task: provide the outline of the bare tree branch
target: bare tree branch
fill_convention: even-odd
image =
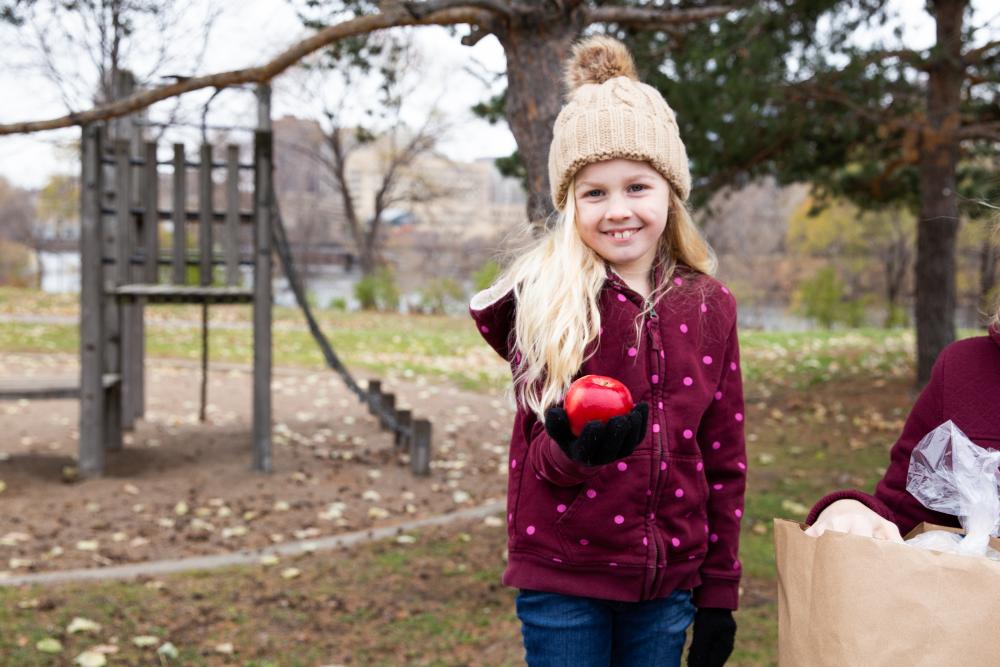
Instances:
[[[72,112],[62,117],[46,120],[9,123],[0,125],[0,135],[31,133],[79,125],[126,115],[168,98],[209,87],[224,88],[241,84],[267,82],[283,72],[306,56],[338,40],[355,35],[407,25],[444,25],[489,23],[490,15],[462,0],[435,0],[431,2],[408,4],[418,7],[423,18],[416,19],[411,16],[378,14],[356,18],[328,27],[313,35],[292,45],[272,60],[260,66],[195,77],[159,87],[141,91],[127,98],[80,112]]]
[[[958,130],[958,135],[961,140],[973,140],[980,139],[996,141],[1000,142],[1000,121],[990,122],[965,125]]]
[[[1000,48],[1000,40],[994,40],[982,46],[971,50],[965,53],[963,57],[963,62],[967,65],[971,65],[976,64],[983,60],[992,50]]]
[[[685,9],[601,6],[585,8],[584,24],[603,23],[615,23],[619,25],[643,28],[689,23],[713,19],[724,15],[734,9],[729,6],[710,6],[701,8]]]

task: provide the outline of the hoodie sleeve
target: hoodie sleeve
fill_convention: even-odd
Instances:
[[[709,491],[707,510],[709,537],[708,550],[700,572],[702,583],[694,592],[694,603],[700,607],[736,609],[738,604],[738,591],[742,568],[738,556],[740,524],[743,513],[747,466],[744,433],[744,404],[735,309],[732,304],[732,325],[726,339],[721,376],[711,405],[705,413],[699,426],[698,441],[701,449]]]
[[[814,505],[805,522],[813,524],[822,511],[835,501],[843,499],[857,500],[899,527],[901,534],[905,535],[920,522],[925,521],[948,526],[958,526],[956,517],[927,509],[906,490],[910,458],[915,447],[925,435],[945,421],[943,408],[942,391],[948,351],[944,350],[933,367],[931,379],[916,401],[906,421],[901,435],[891,450],[889,467],[876,488],[874,495],[855,490],[842,490],[827,495]]]
[[[490,287],[476,294],[470,301],[469,311],[482,337],[500,356],[509,361],[514,345],[515,303],[514,291],[510,285],[496,283]]]

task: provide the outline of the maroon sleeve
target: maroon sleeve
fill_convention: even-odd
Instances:
[[[733,311],[733,323],[727,339],[721,375],[713,402],[703,417],[698,433],[698,441],[701,448],[709,490],[707,512],[710,537],[707,554],[701,569],[702,584],[694,591],[694,602],[698,607],[737,609],[739,584],[742,569],[738,556],[740,524],[743,513],[746,479],[746,455],[744,435],[744,402],[740,367],[738,335]]]
[[[476,324],[478,330],[484,339],[500,356],[509,361],[513,346],[516,304],[513,290],[499,285],[494,285],[474,296],[470,303],[469,312]]]
[[[902,433],[891,451],[889,467],[872,495],[857,491],[839,491],[825,496],[811,510],[806,521],[811,525],[825,508],[837,500],[846,499],[858,500],[885,518],[895,523],[904,536],[920,522],[925,521],[948,526],[958,526],[958,521],[956,517],[927,509],[906,490],[910,458],[913,450],[922,438],[945,421],[942,396],[947,350],[938,357],[933,369],[931,379],[918,398],[907,419]]]

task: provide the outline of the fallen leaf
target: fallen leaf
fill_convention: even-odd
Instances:
[[[39,640],[36,644],[36,649],[41,652],[51,654],[60,653],[63,649],[61,642],[57,639],[50,637]]]
[[[81,617],[74,617],[67,627],[67,633],[72,634],[80,632],[95,632],[101,630],[101,625],[89,619]]]
[[[175,659],[180,655],[176,647],[170,642],[166,642],[157,649],[157,654],[170,658]]]
[[[214,649],[217,653],[228,655],[232,655],[234,652],[234,648],[232,642],[228,642],[224,643],[221,643],[215,646]]]
[[[76,543],[76,549],[82,551],[97,551],[99,545],[97,540],[81,540]]]
[[[297,578],[301,573],[298,568],[291,567],[284,569],[281,573],[281,577],[285,579],[290,579]]]
[[[75,663],[81,667],[103,667],[107,664],[107,660],[103,654],[88,649],[76,657]]]
[[[140,635],[132,638],[132,643],[136,646],[142,648],[153,646],[159,643],[159,638],[154,636]]]

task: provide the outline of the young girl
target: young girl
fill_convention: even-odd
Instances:
[[[683,207],[691,189],[689,167],[672,110],[655,89],[638,81],[630,54],[619,41],[596,36],[576,45],[566,71],[569,99],[556,120],[549,158],[549,178],[559,219],[551,231],[507,269],[494,285],[473,298],[469,308],[484,339],[512,365],[517,410],[510,448],[508,499],[508,564],[502,581],[519,589],[517,604],[528,665],[679,665],[687,627],[695,620],[688,665],[722,665],[732,650],[741,566],[736,554],[745,483],[744,415],[734,299],[728,290],[713,278],[714,257]],[[628,387],[637,405],[631,413],[602,424],[591,421],[577,438],[569,429],[561,401],[571,381],[587,373],[615,377]]]

